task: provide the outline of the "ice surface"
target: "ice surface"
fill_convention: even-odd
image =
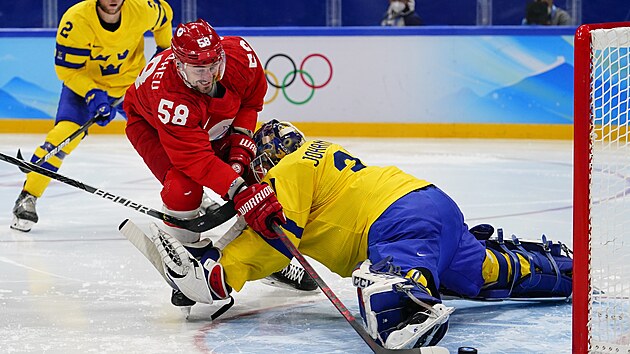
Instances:
[[[221,318],[213,322],[207,319],[219,306],[195,305],[188,321],[170,303],[170,290],[150,264],[116,229],[122,220],[129,218],[146,231],[152,218],[67,185],[53,181],[38,205],[40,220],[29,234],[10,230],[11,209],[23,182],[23,176],[16,167],[0,161],[0,352],[67,353],[302,353],[367,353],[369,349],[325,297],[318,292],[304,293],[271,287],[258,282],[251,283],[235,295],[236,305]],[[524,238],[538,238],[543,233],[553,240],[561,240],[571,245],[572,146],[570,141],[411,139],[335,139],[367,164],[380,165],[394,164],[406,171],[436,184],[460,204],[469,224],[487,222]],[[455,354],[458,346],[474,346],[482,353],[571,353],[571,305],[564,303],[501,302],[486,303],[457,300],[446,303],[457,308],[451,316],[449,332],[441,343]],[[159,185],[123,136],[97,136],[88,137],[66,161],[60,172],[69,177],[160,210]],[[316,269],[349,309],[358,315],[354,289],[349,281],[332,274],[318,263]],[[0,135],[0,152],[13,155],[19,147],[27,157],[44,138],[40,135],[5,135]],[[223,227],[207,234],[212,238],[224,231]]]

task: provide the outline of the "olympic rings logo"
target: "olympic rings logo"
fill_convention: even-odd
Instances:
[[[273,55],[265,62],[264,69],[265,76],[267,81],[275,90],[271,98],[264,102],[265,105],[272,102],[278,97],[280,90],[288,102],[297,105],[301,105],[310,101],[313,97],[316,89],[320,89],[328,85],[332,79],[333,75],[333,67],[331,62],[324,54],[315,53],[308,55],[302,60],[298,69],[294,60],[288,54],[279,53]],[[323,60],[328,67],[329,73],[326,79],[316,84],[315,80],[310,73],[305,70],[305,66],[308,60],[317,58]],[[300,101],[289,97],[287,90],[296,80],[299,75],[302,82],[310,91],[306,98]],[[289,62],[292,68],[283,76],[281,81],[269,68],[270,64],[274,59],[283,59]]]

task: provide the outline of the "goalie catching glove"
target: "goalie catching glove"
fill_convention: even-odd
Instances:
[[[151,224],[151,240],[157,248],[162,258],[164,271],[172,286],[179,290],[189,299],[199,303],[211,304],[216,300],[224,300],[230,297],[231,288],[227,285],[222,265],[218,262],[221,256],[220,250],[208,245],[198,260],[176,239],[162,230],[155,224]]]
[[[448,318],[454,309],[443,305],[439,299],[433,296],[419,278],[423,278],[419,270],[412,268],[404,278],[392,263],[390,256],[373,266],[369,260],[365,260],[352,274],[353,283],[358,289],[358,298],[361,314],[371,337],[388,349],[407,349],[435,345],[443,338],[448,327]]]

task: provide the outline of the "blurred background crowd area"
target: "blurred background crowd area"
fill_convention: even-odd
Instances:
[[[389,0],[313,0],[309,1],[273,0],[206,1],[202,0],[167,0],[174,10],[174,25],[201,17],[209,20],[213,26],[226,27],[326,26],[330,27],[347,26],[377,26],[381,24],[389,4]],[[415,0],[415,10],[422,20],[422,25],[435,26],[498,26],[521,25],[525,16],[526,8],[530,0],[453,0],[441,1]],[[78,0],[22,0],[0,2],[0,28],[56,28],[61,15]],[[555,0],[554,5],[567,11],[571,17],[571,26],[587,23],[630,21],[630,0]]]

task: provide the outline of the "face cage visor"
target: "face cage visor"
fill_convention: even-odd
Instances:
[[[266,175],[271,168],[275,166],[275,165],[271,158],[267,152],[262,152],[261,154],[254,158],[250,164],[251,171],[259,184]]]

